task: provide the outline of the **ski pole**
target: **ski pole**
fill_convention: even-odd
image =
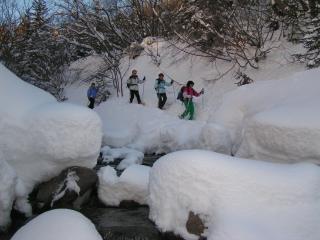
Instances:
[[[175,89],[174,84],[172,84],[173,90],[173,94],[175,99],[175,103],[177,99],[176,100]]]

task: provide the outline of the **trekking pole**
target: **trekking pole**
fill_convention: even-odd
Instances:
[[[144,92],[145,80],[145,76],[144,78],[143,86],[142,95],[142,99],[144,96]]]
[[[202,95],[202,109],[204,109],[204,89],[202,89],[203,94]]]
[[[175,103],[177,99],[175,93],[175,89],[174,84],[172,84],[173,90],[173,96],[174,94],[175,101]]]

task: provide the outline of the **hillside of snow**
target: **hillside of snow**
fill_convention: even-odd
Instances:
[[[255,81],[251,84],[237,87],[236,83],[235,74],[239,69],[232,63],[223,62],[219,60],[213,62],[198,56],[188,55],[179,51],[172,43],[164,40],[146,39],[141,44],[145,49],[139,57],[132,59],[125,57],[121,60],[124,77],[124,97],[116,97],[115,94],[106,102],[99,105],[95,110],[103,120],[104,144],[113,147],[129,147],[146,153],[174,151],[184,149],[207,149],[222,153],[236,155],[241,157],[273,161],[290,162],[309,161],[319,163],[320,148],[317,144],[319,137],[317,88],[319,69],[306,71],[302,64],[290,62],[291,55],[301,50],[301,46],[279,41],[275,44],[276,48],[269,53],[266,59],[259,61],[259,69],[245,68],[240,70]],[[205,89],[205,94],[194,98],[196,109],[196,121],[179,120],[177,116],[183,112],[184,106],[176,97],[179,90],[189,79],[194,81],[196,90]],[[140,77],[146,76],[146,82],[140,85],[140,94],[145,106],[128,103],[129,93],[125,83],[132,69],[137,69]],[[160,72],[165,73],[165,78],[168,82],[172,79],[176,81],[171,87],[167,87],[167,94],[168,98],[164,111],[157,109],[157,98],[154,88],[155,80]],[[88,86],[78,81],[67,88],[66,93],[70,102],[87,105],[86,92]],[[99,56],[91,56],[86,59],[73,63],[70,69],[76,69],[80,66],[86,66],[80,73],[85,75],[94,72],[102,62]]]

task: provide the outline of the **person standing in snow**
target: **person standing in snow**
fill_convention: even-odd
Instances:
[[[171,86],[173,84],[173,80],[172,79],[170,83],[165,81],[164,79],[164,75],[165,74],[161,73],[158,75],[158,79],[155,80],[155,85],[154,87],[157,93],[158,99],[158,105],[159,109],[162,109],[166,102],[167,98],[166,94],[166,90],[165,87],[167,86]]]
[[[183,91],[183,97],[184,101],[183,101],[185,106],[185,110],[182,115],[179,116],[180,119],[184,119],[185,117],[189,115],[189,120],[193,120],[194,118],[194,104],[192,100],[193,96],[197,96],[197,97],[204,93],[204,89],[201,90],[200,93],[197,92],[193,89],[194,83],[193,81],[188,81],[186,86]]]
[[[144,83],[145,81],[145,76],[141,81],[139,78],[137,74],[137,70],[133,69],[135,70],[132,70],[132,75],[128,78],[127,83],[127,87],[129,88],[130,92],[130,103],[132,103],[135,95],[139,104],[141,104],[142,103],[140,97],[139,93],[139,89],[138,84]]]
[[[96,97],[98,92],[98,89],[95,85],[95,83],[92,83],[87,92],[87,96],[89,101],[89,103],[88,107],[92,109],[94,108],[95,100]]]

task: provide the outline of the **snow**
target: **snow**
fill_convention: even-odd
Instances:
[[[99,179],[98,194],[100,200],[107,205],[112,206],[118,206],[122,200],[132,200],[138,203],[143,204],[147,203],[148,190],[149,176],[150,167],[135,164],[125,169],[123,173],[118,177],[115,170],[109,166],[104,167],[99,170],[98,175]]]
[[[78,212],[72,210],[62,209],[56,209],[44,213],[40,215],[33,219],[15,233],[11,240],[55,240],[59,239],[68,240],[102,240],[102,238],[97,231],[92,223],[88,219]]]
[[[15,188],[15,208],[29,215],[31,214],[31,208],[28,202],[27,197],[35,185],[54,177],[67,167],[76,165],[78,166],[93,167],[99,154],[102,136],[101,120],[96,113],[86,108],[67,103],[58,103],[53,96],[21,80],[8,70],[2,65],[0,65],[0,82],[1,86],[0,93],[0,130],[1,134],[0,143],[0,149],[1,161],[6,161],[14,171],[18,178]],[[7,178],[6,172],[0,171],[0,178]],[[12,195],[12,190],[9,190],[7,194]],[[9,180],[8,185],[12,184]],[[7,219],[1,222],[9,221]]]
[[[0,231],[2,227],[3,228],[7,227],[10,223],[10,217],[11,209],[13,204],[15,193],[15,187],[17,179],[17,177],[14,171],[11,166],[6,163],[1,157],[1,153],[0,155],[0,182],[2,183],[0,186]]]
[[[107,146],[106,146],[101,149],[102,156],[103,158],[103,162],[109,163],[114,161],[117,158],[123,158],[117,167],[118,170],[123,170],[128,167],[134,164],[142,164],[144,156],[145,155],[141,152],[137,151],[133,149],[122,147],[124,148],[111,148]]]
[[[106,103],[100,104],[95,110],[101,118],[103,123],[103,144],[115,148],[127,147],[146,153],[165,153],[178,150],[189,149],[205,149],[227,154],[234,154],[250,158],[288,162],[289,160],[302,161],[300,153],[295,153],[295,149],[291,148],[283,154],[272,154],[274,149],[264,149],[268,146],[246,146],[244,137],[252,137],[247,131],[247,122],[253,121],[255,115],[274,107],[288,97],[296,95],[303,97],[297,98],[297,103],[309,93],[306,87],[302,92],[294,82],[297,77],[292,77],[295,72],[303,71],[304,67],[302,64],[289,62],[291,55],[300,51],[301,45],[293,45],[284,41],[274,41],[275,49],[271,51],[266,59],[259,61],[259,69],[239,69],[254,80],[253,84],[240,87],[235,86],[235,73],[239,70],[234,64],[221,61],[211,62],[207,59],[195,56],[189,56],[178,51],[174,46],[180,44],[156,38],[145,38],[141,45],[146,48],[140,56],[132,60],[126,56],[122,59],[121,68],[125,80],[129,75],[132,69],[137,69],[140,77],[146,76],[146,82],[140,86],[140,94],[146,106],[128,103],[129,91],[124,87],[124,98],[111,97]],[[176,83],[171,87],[167,87],[168,98],[164,111],[157,110],[157,99],[154,89],[154,82],[160,72],[165,73],[165,80],[173,79],[177,82],[184,84],[189,80],[194,80],[196,91],[205,88],[205,94],[197,98],[194,98],[197,121],[188,122],[177,118],[184,110],[184,106],[175,98],[181,86]],[[83,105],[86,103],[86,89],[80,87],[74,93],[75,85],[71,85],[67,90],[69,101]],[[89,65],[89,60],[74,64],[73,69],[78,64],[87,68],[82,72],[92,72],[104,61],[93,55],[94,61],[98,64]],[[256,154],[253,149],[261,147],[268,152],[265,154]],[[304,79],[306,72],[302,72],[299,78]],[[286,158],[284,158],[288,151],[293,153]],[[287,131],[283,128],[284,135],[288,135]],[[261,138],[254,142],[262,142]],[[316,159],[316,153],[311,154]],[[272,146],[273,139],[269,142]]]
[[[292,53],[298,52],[300,48],[285,42],[277,41],[278,47],[271,51],[266,59],[259,61],[259,69],[239,69],[255,81],[251,84],[237,87],[234,74],[238,69],[234,63],[226,63],[220,60],[213,62],[201,57],[189,56],[177,51],[171,42],[149,37],[141,44],[146,48],[142,55],[133,60],[126,57],[122,58],[121,70],[125,81],[132,69],[137,69],[140,77],[146,76],[146,82],[138,87],[145,106],[128,103],[129,91],[124,87],[124,98],[112,97],[92,110],[69,104],[58,104],[52,96],[21,81],[1,66],[3,88],[0,97],[0,130],[4,137],[0,139],[1,164],[8,170],[0,171],[0,179],[8,179],[8,187],[0,187],[0,216],[5,216],[3,226],[9,222],[6,207],[10,208],[15,198],[16,207],[28,213],[30,209],[26,197],[34,185],[49,178],[68,166],[79,165],[92,167],[95,163],[102,139],[104,161],[110,162],[117,158],[125,158],[117,168],[125,171],[118,177],[114,168],[106,167],[99,169],[98,197],[107,205],[118,206],[122,200],[133,200],[141,204],[150,204],[150,216],[161,230],[171,230],[187,239],[198,239],[186,231],[185,225],[190,211],[200,215],[208,229],[203,233],[210,240],[299,240],[304,239],[315,240],[319,234],[320,210],[319,203],[319,168],[311,163],[283,164],[278,163],[313,162],[319,164],[320,155],[319,134],[319,70],[304,71],[304,65],[288,61]],[[205,94],[194,99],[196,110],[196,121],[179,120],[177,116],[183,112],[184,106],[175,98],[181,86],[176,83],[167,89],[168,98],[164,111],[157,109],[157,100],[153,82],[161,71],[168,82],[171,78],[184,85],[188,80],[194,80],[196,91],[205,88]],[[76,62],[70,67],[71,84],[66,90],[68,101],[83,106],[87,103],[86,91],[93,74],[103,67],[102,57],[96,55]],[[166,153],[187,149],[204,149],[217,152],[194,150],[171,153],[159,160],[153,168],[140,166],[144,153]],[[71,178],[69,187],[77,189],[76,178]],[[9,103],[7,99],[18,99]]]
[[[117,148],[125,146],[146,153],[155,153],[169,152],[182,149],[202,148],[209,149],[228,154],[230,153],[230,139],[227,131],[221,126],[211,123],[186,121],[178,119],[176,116],[172,116],[161,110],[150,107],[110,100],[106,103],[97,107],[96,110],[104,123],[104,137],[103,144]],[[126,135],[121,135],[124,130],[126,131]]]
[[[320,119],[319,95],[317,89],[320,87],[318,79],[320,69],[314,69],[294,75],[287,79],[283,79],[280,81],[266,81],[244,86],[236,90],[226,94],[219,109],[215,114],[213,121],[219,123],[229,130],[232,141],[234,155],[241,157],[273,161],[278,162],[291,162],[308,161],[320,164],[320,145],[318,144],[320,137]]]
[[[232,157],[208,151],[198,150],[187,150],[169,154],[158,160],[150,171],[149,194],[150,217],[162,231],[173,231],[186,239],[199,239],[195,235],[189,234],[185,228],[189,212],[192,211],[200,216],[207,228],[204,234],[210,240],[238,240],[242,239],[259,240],[267,239],[282,240],[299,240],[303,239],[316,240],[320,233],[320,208],[319,204],[320,196],[320,167],[309,163],[287,164],[271,163]]]

